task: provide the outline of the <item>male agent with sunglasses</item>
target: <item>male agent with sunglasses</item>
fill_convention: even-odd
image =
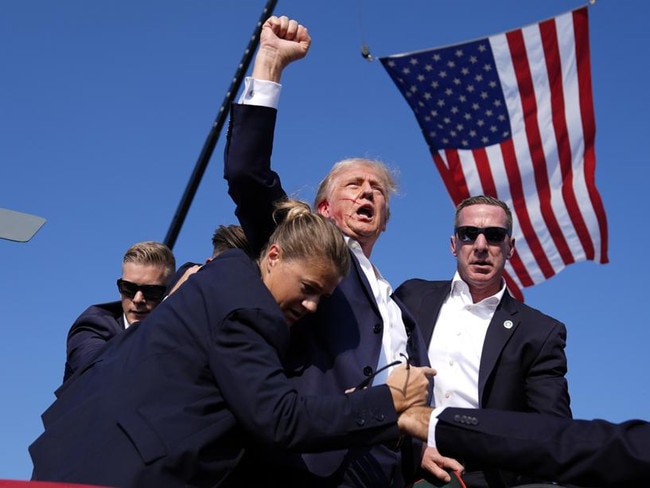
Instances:
[[[514,255],[515,239],[512,235],[512,213],[505,203],[495,198],[475,195],[457,205],[450,251],[457,261],[457,271],[451,281],[408,280],[397,289],[395,294],[413,314],[427,344],[431,366],[437,370],[434,389],[435,407],[486,408],[538,413],[571,418],[570,401],[566,377],[567,363],[565,352],[566,328],[562,323],[518,301],[509,294],[502,276],[506,261]],[[504,472],[490,471],[474,471],[471,465],[466,465],[465,483],[468,488],[513,486],[528,481]],[[423,467],[427,467],[432,456],[439,455],[435,449],[429,447],[423,459]]]
[[[153,309],[158,306],[166,294],[169,282],[175,271],[175,259],[173,253],[166,245],[151,241],[135,243],[125,253],[122,264],[122,276],[117,281],[117,287],[121,297],[121,301],[93,305],[88,308],[76,319],[67,336],[67,358],[65,366],[64,381],[68,379],[77,369],[88,363],[111,338],[148,316]]]

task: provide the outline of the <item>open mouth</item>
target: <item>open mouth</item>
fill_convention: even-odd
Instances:
[[[374,216],[374,211],[373,207],[369,205],[365,205],[358,208],[356,213],[359,215],[368,219],[372,219]]]

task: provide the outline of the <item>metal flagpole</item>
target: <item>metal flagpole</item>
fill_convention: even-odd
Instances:
[[[269,0],[266,4],[259,19],[252,37],[245,51],[232,82],[204,144],[194,169],[167,233],[164,242],[171,250],[174,246],[199,185],[213,152],[224,124],[229,113],[229,108],[239,90],[259,42],[262,25],[272,13],[278,0]]]

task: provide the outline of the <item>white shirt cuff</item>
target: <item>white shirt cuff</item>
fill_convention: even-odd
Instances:
[[[246,77],[245,82],[244,89],[238,101],[238,104],[263,106],[277,109],[279,104],[279,99],[282,84],[267,80],[260,80],[250,77]]]
[[[432,410],[429,423],[428,435],[427,444],[430,447],[437,448],[435,437],[435,430],[437,425],[438,419],[438,415],[447,407],[437,407]]]

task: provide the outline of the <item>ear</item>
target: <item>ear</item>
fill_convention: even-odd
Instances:
[[[330,206],[328,201],[327,200],[323,200],[317,204],[317,212],[325,217],[331,217],[330,210]]]
[[[452,235],[450,238],[450,248],[451,252],[454,257],[457,257],[457,252],[455,235]]]
[[[282,255],[282,250],[278,244],[272,244],[269,248],[267,252],[267,257],[268,267],[272,267],[276,265],[281,261]]]
[[[510,237],[510,241],[509,250],[507,254],[506,259],[512,259],[510,258],[514,255],[515,249],[515,238]]]

